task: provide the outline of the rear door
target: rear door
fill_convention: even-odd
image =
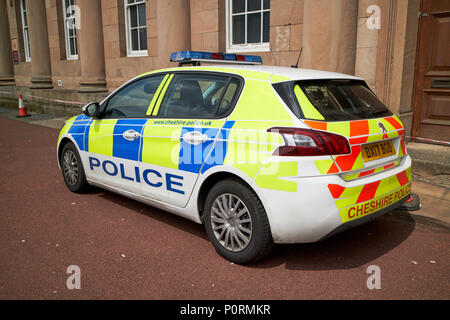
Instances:
[[[200,173],[213,166],[223,163],[224,153],[217,149],[221,144],[215,145],[215,140],[228,134],[226,117],[234,106],[238,91],[242,84],[240,79],[226,74],[222,74],[203,72],[179,72],[171,75],[166,83],[159,100],[152,111],[152,118],[146,123],[143,133],[142,168],[143,172],[142,195],[150,197],[151,189],[157,187],[166,194],[165,202],[182,207],[186,205]]]

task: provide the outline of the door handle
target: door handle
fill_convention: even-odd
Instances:
[[[203,143],[207,140],[208,140],[208,136],[206,134],[202,134],[199,132],[193,131],[195,132],[188,132],[183,135],[183,140],[190,144],[197,145]]]
[[[137,139],[140,135],[139,133],[132,129],[128,130],[123,133],[124,140],[125,139],[129,141],[133,141]]]

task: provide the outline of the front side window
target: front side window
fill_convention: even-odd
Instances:
[[[26,62],[30,62],[31,60],[30,45],[29,31],[28,22],[27,12],[26,1],[24,0],[20,0],[21,17],[22,21],[22,27],[24,46],[25,58]]]
[[[76,25],[75,17],[74,0],[62,0],[63,4],[64,27],[65,33],[66,55],[66,59],[71,60],[78,59],[77,40]]]
[[[141,79],[130,84],[119,91],[107,101],[107,105],[102,117],[107,119],[126,118],[142,118],[146,116],[151,101],[165,75],[159,75],[148,78]]]
[[[234,52],[261,51],[267,51],[271,48],[269,47],[270,21],[270,0],[227,0],[227,52]]]
[[[147,38],[146,15],[146,0],[125,0],[125,14],[126,34],[127,50],[128,56],[144,56],[148,55],[147,46]]]
[[[240,84],[239,79],[227,76],[202,74],[191,74],[185,73],[175,75],[165,96],[159,111],[158,117],[171,118],[188,118],[207,119],[222,118],[230,112],[234,104],[234,100],[238,91]]]

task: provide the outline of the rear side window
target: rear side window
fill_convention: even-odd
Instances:
[[[328,121],[342,121],[366,119],[384,117],[393,115],[388,108],[380,101],[364,83],[357,81],[311,81],[290,83],[291,100],[289,106],[297,116],[303,119],[321,120]],[[295,102],[292,101],[292,96],[295,96]],[[279,93],[284,90],[277,90]],[[294,109],[299,107],[299,111]]]
[[[234,104],[234,101],[241,82],[237,79],[229,76],[212,74],[202,74],[180,73],[175,75],[169,87],[159,110],[158,117],[169,118],[194,118],[211,119],[224,117],[230,112]]]

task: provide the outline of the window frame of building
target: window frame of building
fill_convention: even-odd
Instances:
[[[271,12],[270,1],[269,2],[269,8],[264,10],[264,0],[261,0],[261,7],[259,10],[247,11],[247,0],[245,0],[245,8],[243,12],[237,13],[232,13],[233,7],[233,0],[226,0],[226,6],[225,10],[226,14],[226,50],[228,53],[251,52],[265,52],[270,51],[270,18],[269,21],[269,42],[263,42],[264,30],[263,26],[264,24],[264,12]],[[247,43],[247,19],[248,15],[254,13],[261,13],[261,42],[257,43]],[[233,16],[244,15],[245,17],[245,40],[244,44],[233,44]]]
[[[75,15],[72,15],[68,16],[68,11],[67,13],[68,8],[66,5],[66,0],[62,0],[63,18],[65,36],[66,58],[68,60],[78,60],[78,44],[76,28],[72,29],[74,30],[74,36],[71,36],[69,30],[69,23],[71,23],[74,27],[76,23],[75,18],[76,20]],[[74,48],[75,54],[71,54],[71,45],[74,45]],[[69,0],[70,3],[71,1],[71,6],[74,6],[74,0]],[[73,23],[68,21],[73,20]],[[72,39],[74,39],[74,42],[72,42]]]
[[[20,0],[20,4],[21,22],[24,46],[25,60],[27,62],[31,62],[30,41],[29,35],[28,16],[27,12],[26,1],[24,0]],[[25,23],[26,20],[26,25]]]
[[[146,40],[147,49],[141,50],[133,50],[132,45],[132,37],[131,33],[132,29],[138,29],[138,44],[140,47],[140,37],[139,30],[144,28],[147,30],[147,24],[146,20],[144,26],[139,26],[139,14],[137,11],[137,27],[131,27],[130,24],[131,18],[130,13],[131,9],[130,8],[134,6],[138,6],[144,4],[145,12],[146,14],[147,4],[147,0],[136,0],[132,3],[127,2],[130,0],[124,0],[125,28],[127,55],[129,57],[135,57],[148,56],[148,41],[146,35],[145,42]]]

